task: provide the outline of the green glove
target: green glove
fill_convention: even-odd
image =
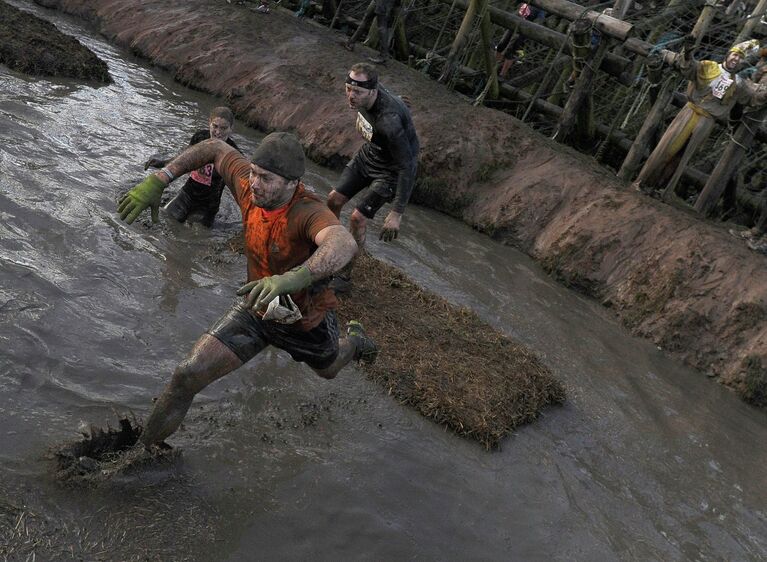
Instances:
[[[248,294],[247,302],[247,306],[255,310],[259,310],[262,306],[265,307],[276,297],[283,295],[297,292],[309,286],[312,282],[311,273],[306,266],[300,266],[289,271],[283,274],[266,277],[250,282],[243,286],[237,291],[237,295],[243,295]]]
[[[159,210],[162,194],[166,186],[156,175],[150,175],[143,181],[135,186],[126,194],[121,198],[118,204],[118,211],[121,219],[130,224],[148,207],[151,207],[152,222],[155,223],[159,220]]]

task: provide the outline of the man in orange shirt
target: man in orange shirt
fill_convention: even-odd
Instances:
[[[318,375],[331,380],[350,360],[370,362],[376,360],[377,348],[358,322],[349,322],[346,338],[339,338],[335,309],[337,300],[327,285],[328,278],[349,262],[358,249],[354,239],[330,209],[300,181],[305,165],[303,149],[295,136],[287,133],[272,133],[263,140],[249,161],[235,149],[219,139],[206,140],[190,147],[157,172],[130,190],[120,201],[118,211],[122,219],[131,224],[145,208],[151,207],[153,221],[157,219],[162,192],[173,179],[211,162],[231,191],[242,212],[249,282],[236,292],[243,297],[197,341],[188,357],[177,367],[146,423],[141,439],[145,446],[160,443],[179,427],[195,395],[209,384],[234,370],[271,345],[287,351],[296,361],[307,363]]]

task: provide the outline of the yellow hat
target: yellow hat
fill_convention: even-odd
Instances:
[[[740,55],[745,58],[746,54],[744,50],[738,46],[734,46],[727,52],[730,53],[735,53]]]
[[[700,79],[707,81],[713,80],[713,79],[718,77],[721,73],[721,68],[719,64],[713,61],[705,60],[700,62],[698,70],[698,75]]]

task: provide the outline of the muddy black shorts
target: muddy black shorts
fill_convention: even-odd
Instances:
[[[178,193],[165,207],[166,212],[174,219],[180,222],[184,222],[193,215],[195,220],[200,223],[209,228],[213,225],[215,217],[219,210],[221,194],[212,193],[208,196],[202,197],[197,197],[182,188]]]
[[[239,300],[206,332],[216,338],[234,352],[244,364],[268,346],[272,345],[289,353],[295,361],[305,363],[315,369],[325,369],[333,363],[338,354],[338,342],[339,336],[336,316],[334,311],[329,311],[319,325],[308,331],[303,331],[292,326],[262,319],[249,311],[243,300]]]
[[[364,171],[364,166],[357,163],[355,158],[344,168],[335,191],[350,199],[369,185],[370,190],[355,208],[369,219],[373,219],[375,215],[384,204],[393,200],[396,192],[396,177],[374,177]]]

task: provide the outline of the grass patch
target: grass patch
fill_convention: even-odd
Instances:
[[[564,402],[565,389],[532,352],[485,323],[472,311],[452,305],[437,295],[423,290],[397,269],[368,256],[360,256],[353,271],[353,289],[351,295],[342,300],[338,315],[344,320],[359,319],[382,350],[375,364],[364,367],[370,378],[380,384],[401,403],[412,406],[425,416],[448,427],[459,435],[475,439],[487,448],[493,448],[516,427],[535,420],[545,406]]]

